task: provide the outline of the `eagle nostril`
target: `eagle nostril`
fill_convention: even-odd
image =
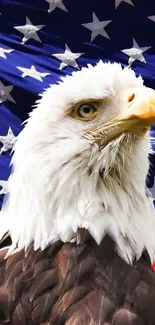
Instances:
[[[133,93],[127,98],[129,99],[126,101],[131,102],[133,101],[135,97],[135,93]]]

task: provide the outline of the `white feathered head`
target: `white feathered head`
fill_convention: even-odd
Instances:
[[[155,259],[155,216],[151,205],[145,193],[145,180],[148,169],[148,156],[150,145],[147,131],[155,117],[155,92],[151,89],[144,87],[142,77],[136,78],[135,73],[129,68],[122,69],[121,65],[117,64],[104,63],[100,61],[95,67],[90,66],[61,79],[58,85],[53,85],[46,90],[31,114],[25,127],[18,137],[13,158],[13,172],[9,181],[9,196],[3,208],[0,222],[1,236],[9,229],[12,239],[12,249],[18,246],[18,249],[27,248],[30,243],[34,242],[34,249],[43,248],[60,238],[64,241],[76,240],[76,232],[78,227],[84,227],[88,229],[99,245],[106,233],[110,234],[116,243],[118,253],[125,259],[131,262],[135,255],[138,259],[145,247],[151,258]]]

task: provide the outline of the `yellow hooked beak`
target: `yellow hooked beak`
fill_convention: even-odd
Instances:
[[[119,95],[120,99],[121,111],[119,115],[108,123],[97,127],[89,132],[95,141],[101,146],[102,146],[109,142],[123,133],[128,132],[135,132],[140,129],[146,132],[153,123],[155,123],[155,90],[142,86],[144,87],[131,88],[123,92]]]
[[[123,112],[123,120],[137,118],[141,120],[142,124],[146,122],[146,125],[150,125],[154,123],[155,121],[155,90],[145,87],[141,87],[139,88],[132,88],[127,90],[123,95],[123,100],[125,104],[126,102],[125,108],[126,112]]]

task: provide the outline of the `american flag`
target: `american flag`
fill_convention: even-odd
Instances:
[[[104,61],[119,62],[124,66],[129,65],[136,71],[137,75],[141,74],[145,81],[146,85],[155,89],[155,0],[58,0],[0,0],[0,7],[0,207],[4,196],[7,192],[7,182],[10,172],[11,151],[18,135],[22,128],[22,122],[27,118],[32,106],[41,92],[51,84],[55,83],[63,76],[90,63],[94,65],[100,58]],[[152,152],[150,156],[150,168],[147,179],[147,185],[155,196],[154,178],[155,174],[155,156]],[[151,136],[155,138],[155,126],[150,130]],[[152,146],[155,150],[155,141],[152,139]]]

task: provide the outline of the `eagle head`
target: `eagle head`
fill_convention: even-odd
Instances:
[[[78,245],[77,229],[86,227],[99,245],[105,235],[109,234],[115,242],[118,253],[128,262],[140,257],[145,248],[148,252],[152,261],[155,257],[155,217],[152,205],[145,192],[145,180],[148,169],[148,154],[150,150],[148,131],[150,126],[155,120],[155,91],[144,86],[142,78],[137,76],[130,68],[122,68],[120,64],[103,63],[101,60],[95,67],[90,65],[77,72],[73,72],[71,76],[62,77],[59,83],[48,88],[37,102],[35,108],[31,113],[24,129],[19,135],[15,146],[12,160],[13,170],[9,180],[9,194],[4,204],[0,221],[1,236],[8,230],[12,238],[12,250],[26,248],[33,242],[34,249],[43,248],[59,239],[63,241],[75,241]]]

